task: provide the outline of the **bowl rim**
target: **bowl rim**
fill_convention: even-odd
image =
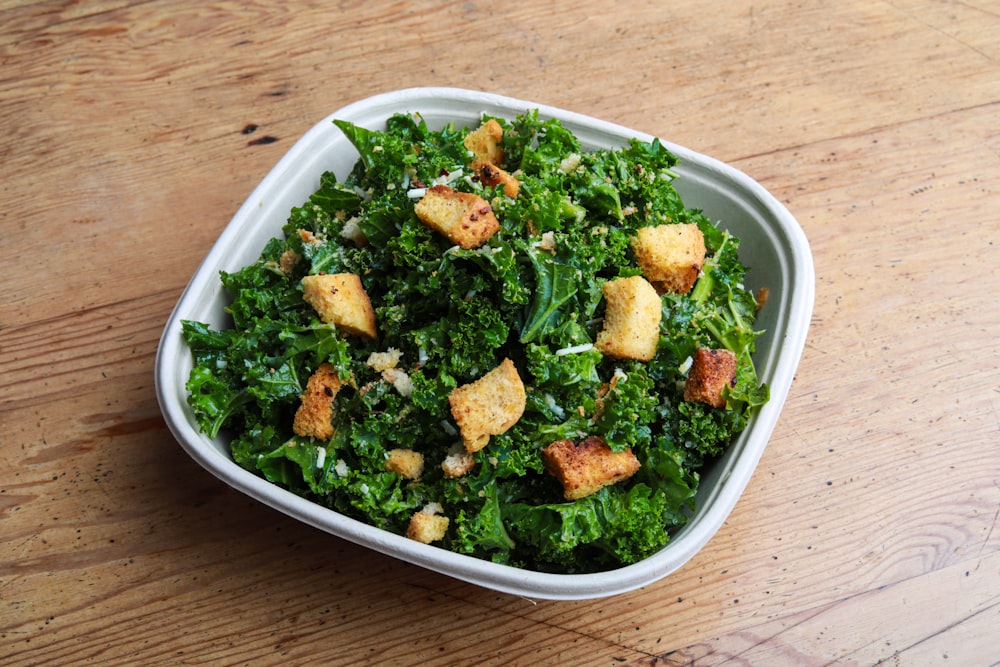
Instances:
[[[262,198],[279,185],[282,176],[294,170],[302,157],[323,139],[341,133],[332,123],[333,118],[379,123],[394,112],[418,112],[426,106],[479,109],[481,113],[507,117],[534,108],[543,117],[557,117],[576,133],[583,131],[624,141],[628,136],[651,142],[654,136],[610,122],[563,109],[493,93],[450,87],[413,87],[377,94],[351,103],[325,117],[304,133],[257,185],[224,228],[182,292],[165,325],[157,350],[154,373],[157,399],[166,424],[176,440],[197,463],[224,482],[251,497],[298,520],[352,542],[439,573],[493,590],[530,598],[558,600],[591,599],[623,593],[651,584],[680,568],[702,548],[720,528],[742,494],[775,427],[803,351],[815,300],[815,279],[812,255],[803,229],[787,209],[761,185],[729,164],[662,139],[658,140],[681,160],[678,170],[683,174],[694,167],[739,191],[747,203],[767,214],[773,224],[766,229],[771,242],[784,248],[790,261],[781,267],[788,290],[785,320],[766,368],[772,399],[753,414],[747,430],[737,439],[740,449],[718,483],[710,488],[709,513],[699,491],[699,505],[691,519],[662,550],[638,563],[591,574],[554,574],[503,565],[416,542],[343,515],[290,492],[240,467],[197,429],[187,404],[182,357],[188,351],[182,340],[180,320],[206,290],[222,293],[208,281],[218,282],[218,270],[229,246],[253,219]]]

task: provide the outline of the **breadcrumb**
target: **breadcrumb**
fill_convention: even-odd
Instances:
[[[475,465],[475,459],[473,455],[465,450],[463,444],[459,443],[449,450],[448,454],[442,463],[441,467],[445,477],[450,478],[458,478],[463,476],[470,472]]]
[[[282,272],[287,276],[291,275],[300,258],[299,254],[295,250],[289,249],[282,253],[279,259],[279,266]]]
[[[366,360],[365,364],[378,372],[397,367],[402,355],[401,351],[390,346],[385,352],[372,352]]]

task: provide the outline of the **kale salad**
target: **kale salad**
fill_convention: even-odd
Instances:
[[[723,453],[768,395],[751,359],[759,332],[753,326],[763,298],[745,287],[738,240],[682,201],[673,184],[678,159],[658,141],[631,140],[619,149],[587,150],[564,124],[531,110],[512,118],[483,116],[480,126],[430,129],[419,113],[396,114],[378,131],[334,120],[361,156],[348,174],[324,173],[314,194],[290,212],[281,237],[269,240],[255,264],[221,274],[231,322],[221,329],[185,319],[182,333],[195,361],[187,383],[188,401],[204,434],[226,437],[238,465],[319,504],[392,533],[486,560],[544,572],[587,573],[633,564],[664,547],[693,510],[701,470]]]

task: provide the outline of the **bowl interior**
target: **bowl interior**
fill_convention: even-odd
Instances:
[[[639,588],[677,569],[695,554],[721,526],[748,482],[777,420],[801,353],[812,310],[814,281],[811,256],[802,230],[785,208],[753,180],[729,166],[669,142],[662,142],[681,159],[677,184],[687,206],[700,209],[741,239],[741,259],[748,267],[748,288],[768,287],[770,297],[756,324],[768,332],[758,340],[755,358],[760,378],[770,386],[772,399],[753,416],[748,427],[726,453],[702,475],[695,514],[664,549],[644,561],[612,571],[583,575],[555,575],[511,568],[421,544],[350,519],[290,493],[239,467],[231,459],[225,437],[211,439],[200,433],[187,405],[185,384],[193,362],[181,336],[180,320],[189,318],[219,327],[227,324],[226,297],[218,278],[220,271],[234,271],[256,260],[267,239],[280,234],[290,210],[304,201],[318,188],[321,174],[330,170],[343,179],[358,158],[355,149],[331,121],[336,117],[371,128],[384,127],[385,120],[396,112],[418,112],[435,130],[450,122],[457,126],[477,124],[483,113],[507,117],[535,107],[543,117],[559,117],[587,149],[617,147],[633,136],[650,141],[652,137],[613,124],[542,105],[474,91],[422,87],[384,94],[349,105],[313,126],[258,185],[221,234],[184,291],[166,325],[157,354],[157,392],[164,417],[176,438],[194,459],[225,482],[255,498],[298,519],[343,538],[442,573],[497,590],[537,598],[572,599],[600,597]]]

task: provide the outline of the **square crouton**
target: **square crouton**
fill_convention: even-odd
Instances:
[[[515,177],[491,162],[477,159],[469,165],[480,182],[486,186],[493,187],[503,184],[504,192],[508,197],[516,198],[519,192],[520,182]]]
[[[494,119],[489,119],[476,130],[469,133],[464,139],[464,144],[467,149],[472,152],[476,159],[487,161],[502,166],[504,162],[504,151],[500,145],[503,135],[502,126]]]
[[[314,309],[322,321],[332,324],[350,334],[373,338],[377,337],[376,320],[372,305],[358,275],[349,273],[311,275],[302,279],[303,297]]]
[[[685,385],[684,400],[691,402],[701,402],[716,408],[723,408],[726,404],[722,389],[735,385],[737,364],[736,354],[727,349],[717,349],[699,348],[694,355]]]
[[[422,475],[424,466],[424,458],[422,454],[410,449],[393,449],[388,452],[388,457],[385,464],[386,470],[396,473],[406,479],[417,479]]]
[[[293,420],[293,432],[300,436],[316,438],[320,440],[327,440],[335,433],[332,424],[334,399],[342,384],[336,369],[330,363],[322,363],[310,377]]]
[[[705,260],[706,250],[703,234],[696,224],[666,224],[657,226],[640,228],[632,242],[637,261],[645,276],[660,292],[667,292],[688,293],[699,276]]]
[[[412,515],[406,534],[408,538],[426,544],[443,539],[446,534],[449,523],[448,517],[439,514],[440,506],[436,504],[429,504],[419,511]]]
[[[606,356],[644,361],[649,361],[655,356],[660,333],[659,328],[662,312],[661,298],[653,286],[640,275],[608,281],[604,284],[603,289],[606,304],[603,328],[598,334],[595,346]]]
[[[559,480],[563,487],[564,497],[568,500],[574,500],[588,496],[607,486],[620,482],[634,475],[640,469],[640,463],[630,449],[619,452],[613,452],[602,437],[590,436],[576,444],[569,440],[561,440],[553,442],[541,451],[543,462],[547,471]]]
[[[458,425],[466,451],[470,453],[478,451],[487,445],[490,436],[504,433],[520,420],[526,405],[526,391],[516,368],[510,359],[505,358],[501,364],[474,382],[456,388],[448,395],[452,415]]]
[[[499,222],[495,216],[489,203],[475,194],[456,191],[446,185],[439,185],[428,189],[425,194],[416,204],[414,209],[417,216],[425,225],[445,236],[465,250],[475,248],[487,242],[499,229]]]

